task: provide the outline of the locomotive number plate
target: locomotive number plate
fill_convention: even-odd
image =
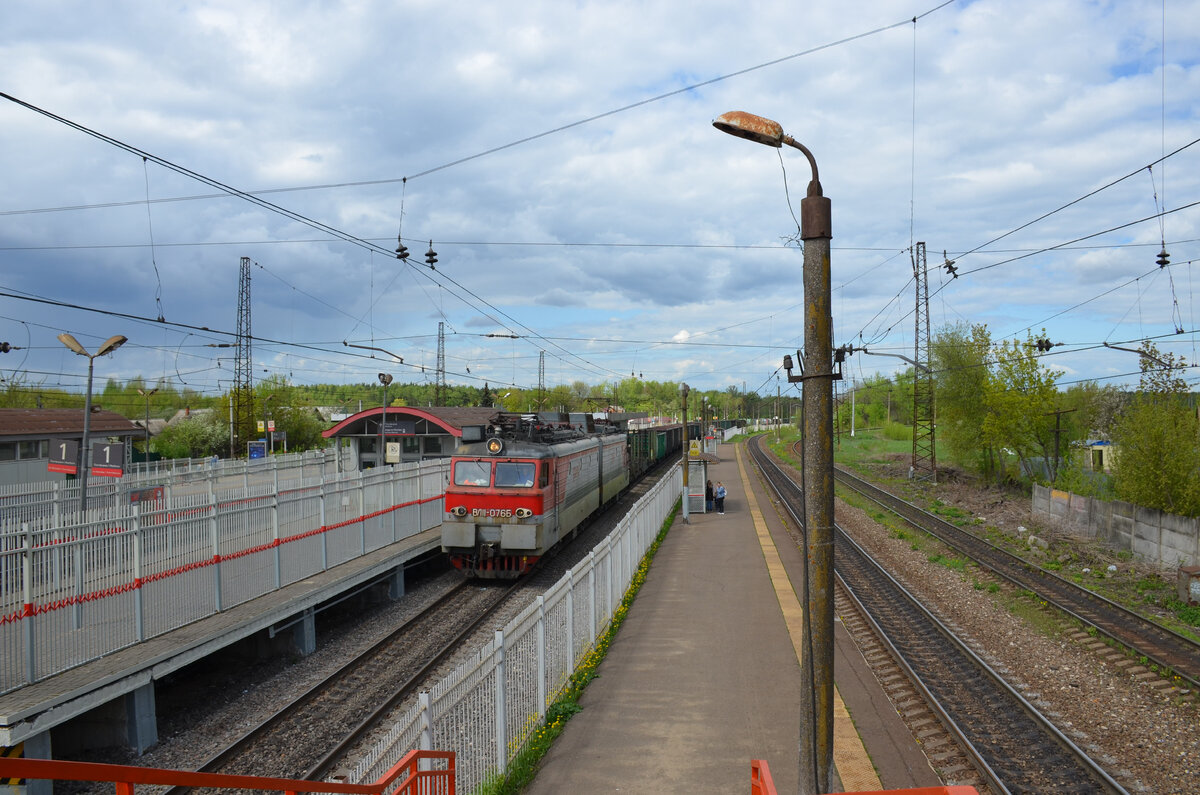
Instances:
[[[512,514],[512,509],[490,509],[474,508],[471,513],[473,517],[490,517],[511,518]]]

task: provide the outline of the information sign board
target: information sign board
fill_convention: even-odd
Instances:
[[[247,442],[248,457],[251,459],[261,459],[266,457],[267,447],[267,442],[260,440]]]
[[[92,444],[92,461],[91,474],[97,476],[115,477],[119,478],[123,476],[123,469],[125,458],[125,443],[111,443],[103,441],[97,441]]]
[[[48,471],[73,475],[78,473],[79,443],[73,440],[52,440],[50,446],[50,456],[48,464]]]

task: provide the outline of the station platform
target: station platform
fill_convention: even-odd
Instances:
[[[404,594],[404,569],[409,562],[440,549],[440,529],[435,527],[378,549],[251,600],[0,696],[0,746],[13,747],[23,743],[25,758],[54,759],[50,731],[82,717],[88,725],[84,731],[102,733],[114,744],[127,744],[139,752],[158,741],[153,682],[266,629],[305,654],[316,647],[313,613],[326,603],[385,579],[393,599]]]
[[[779,792],[798,792],[801,722],[799,713],[801,604],[792,583],[802,583],[806,557],[788,535],[741,444],[720,444],[717,463],[709,465],[709,477],[727,488],[724,514],[692,514],[686,525],[679,516],[658,551],[647,578],[598,672],[579,700],[583,711],[573,716],[545,758],[526,794],[549,795],[565,792],[673,792],[718,793],[747,791],[752,759],[766,759]],[[835,617],[835,701],[834,744],[835,784],[844,792],[940,786],[939,780],[840,623]]]

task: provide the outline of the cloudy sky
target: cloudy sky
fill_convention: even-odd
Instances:
[[[743,110],[771,118],[812,151],[833,210],[832,270],[835,343],[913,356],[913,250],[926,244],[931,324],[987,323],[995,339],[1045,334],[1058,345],[1046,362],[1074,380],[1136,385],[1137,356],[1103,346],[1133,347],[1142,339],[1196,362],[1200,247],[1200,1],[1064,0],[725,2],[493,2],[73,2],[6,0],[0,37],[0,339],[22,348],[0,355],[0,376],[25,383],[81,389],[86,364],[54,339],[67,330],[91,350],[115,333],[130,342],[96,364],[97,377],[165,379],[214,395],[229,390],[235,340],[240,258],[250,258],[254,378],[283,374],[294,382],[373,382],[382,369],[404,382],[435,378],[438,322],[444,323],[448,382],[536,388],[542,350],[547,385],[638,377],[774,393],[781,357],[803,343],[803,296],[796,220],[811,172],[804,156],[723,135],[710,122],[724,111]],[[897,358],[854,355],[849,378],[902,368]],[[394,257],[398,236],[413,256],[405,264]],[[432,240],[436,271],[423,264]],[[1155,264],[1165,241],[1170,265]]]

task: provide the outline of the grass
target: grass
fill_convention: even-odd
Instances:
[[[531,732],[522,748],[511,762],[505,775],[494,775],[476,790],[476,795],[517,795],[532,782],[542,759],[549,750],[553,742],[563,731],[570,718],[582,710],[579,699],[589,683],[597,677],[597,670],[621,627],[636,596],[646,579],[652,560],[665,538],[679,510],[679,503],[664,522],[655,540],[644,555],[620,604],[615,612],[605,632],[579,664],[564,690],[547,709],[542,725]]]

